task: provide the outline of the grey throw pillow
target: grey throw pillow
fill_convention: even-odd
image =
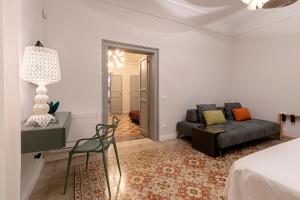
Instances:
[[[238,102],[234,103],[225,103],[224,105],[227,117],[229,120],[234,120],[234,117],[232,113],[232,109],[241,108],[242,108],[242,105]]]
[[[217,110],[216,104],[198,104],[197,106],[198,116],[200,123],[206,123],[204,118],[203,113],[205,111]]]
[[[187,109],[186,117],[186,121],[195,123],[199,122],[198,118],[197,109],[189,109],[188,111]]]

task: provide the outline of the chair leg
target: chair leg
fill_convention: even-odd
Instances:
[[[68,180],[70,172],[71,165],[72,161],[72,158],[73,154],[69,153],[68,163],[66,175],[65,179],[64,194],[66,193]]]
[[[116,142],[114,141],[113,140],[113,144],[116,157],[119,171],[120,177],[122,175],[120,165],[118,153],[117,148]]]
[[[86,172],[88,170],[88,166],[89,158],[89,152],[87,152],[86,163]]]
[[[104,166],[106,178],[108,189],[109,193],[109,197],[111,197],[111,193],[109,179],[108,170],[107,159],[106,161],[105,151],[103,151],[102,154]]]

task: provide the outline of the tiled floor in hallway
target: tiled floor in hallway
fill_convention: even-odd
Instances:
[[[144,138],[140,131],[139,126],[137,123],[131,121],[128,115],[128,113],[126,114],[110,114],[109,117],[109,121],[110,123],[112,121],[112,117],[115,116],[119,118],[120,120],[120,122],[115,134],[115,137],[117,141],[118,142],[132,140]]]

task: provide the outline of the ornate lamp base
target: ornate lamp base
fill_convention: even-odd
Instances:
[[[56,121],[54,116],[48,114],[49,109],[49,105],[47,103],[48,99],[47,92],[47,88],[43,85],[39,85],[37,89],[36,90],[37,93],[34,99],[35,99],[35,104],[33,108],[33,115],[32,115],[28,118],[26,122],[26,126],[30,125],[32,122],[36,122],[38,125],[42,127],[50,125],[48,124]]]
[[[26,122],[26,126],[27,126],[33,123],[34,122],[35,122],[41,127],[47,126],[51,123],[54,123],[56,121],[55,117],[49,114],[36,114],[32,115],[28,118]]]

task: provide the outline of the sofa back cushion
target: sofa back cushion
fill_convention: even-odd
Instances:
[[[195,123],[199,122],[198,116],[197,109],[189,109],[188,111],[187,109],[186,116],[186,121]]]
[[[205,118],[204,120],[203,112],[206,111],[217,110],[216,104],[198,104],[197,106],[198,116],[200,123],[205,123]]]
[[[207,125],[209,126],[214,125],[226,123],[224,122],[226,121],[223,113],[221,110],[213,110],[211,111],[204,111],[203,114]]]
[[[217,109],[222,111],[224,115],[225,119],[227,119],[227,117],[225,107],[219,106],[218,105]]]
[[[232,111],[235,119],[236,121],[240,121],[251,120],[251,115],[248,109],[246,108],[236,108],[238,109],[233,109]]]
[[[224,105],[227,117],[229,120],[234,120],[234,115],[233,117],[232,109],[241,108],[242,108],[242,105],[240,103],[236,102],[237,103],[225,103]]]

